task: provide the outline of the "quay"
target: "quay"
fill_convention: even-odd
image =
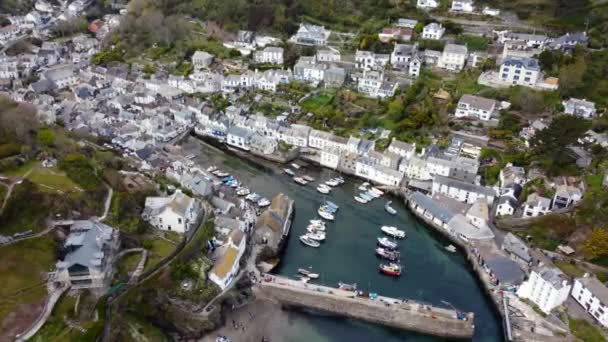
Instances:
[[[259,298],[277,302],[286,307],[299,307],[365,321],[400,329],[449,338],[471,338],[474,333],[474,313],[469,313],[426,305],[412,300],[405,300],[379,296],[372,298],[356,295],[356,292],[302,282],[283,277],[265,274],[261,281],[255,284],[253,288],[255,295]]]

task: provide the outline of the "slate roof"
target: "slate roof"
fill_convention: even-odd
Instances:
[[[540,71],[540,66],[538,60],[533,58],[513,56],[507,56],[503,61],[502,65],[521,67],[527,69],[531,70]]]
[[[467,104],[472,107],[490,112],[494,110],[496,105],[496,101],[495,100],[467,94],[464,94],[459,101],[459,103]]]
[[[512,284],[514,285],[521,284],[524,279],[525,275],[521,269],[515,262],[508,258],[500,256],[497,256],[486,260],[486,264],[492,271],[496,276],[501,283],[506,284]]]
[[[99,222],[89,221],[75,221],[71,227],[70,232],[63,246],[67,251],[63,261],[58,261],[57,266],[61,268],[68,268],[74,265],[81,265],[85,267],[100,270],[104,265],[104,260],[106,256],[104,253],[104,246],[112,240],[114,230],[109,226]]]
[[[419,192],[413,192],[411,196],[411,200],[413,201],[420,207],[431,214],[432,216],[437,218],[446,223],[450,221],[454,216],[455,214],[435,201],[430,197]]]
[[[509,232],[504,238],[502,246],[503,249],[515,255],[521,259],[526,262],[531,262],[532,258],[529,252],[529,249],[525,243],[520,239],[513,234]]]

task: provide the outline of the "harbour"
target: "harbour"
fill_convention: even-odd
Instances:
[[[312,266],[312,270],[321,276],[313,283],[335,287],[339,282],[358,283],[361,290],[395,298],[407,298],[431,305],[457,309],[475,313],[475,327],[473,341],[497,341],[502,339],[500,320],[489,299],[484,293],[465,258],[460,253],[452,253],[445,249],[450,242],[425,226],[410,213],[402,202],[394,198],[391,207],[397,211],[397,215],[391,215],[383,208],[390,197],[386,195],[365,205],[356,202],[353,198],[362,182],[358,179],[348,178],[343,186],[332,188],[331,194],[325,196],[315,191],[316,183],[339,176],[334,172],[309,166],[305,172],[318,181],[308,186],[301,186],[295,183],[289,175],[285,174],[280,165],[257,165],[206,147],[202,153],[203,145],[192,138],[183,146],[200,152],[200,162],[206,165],[217,165],[229,171],[254,191],[269,199],[281,191],[295,200],[296,213],[280,264],[273,273],[295,279],[299,268]],[[428,335],[382,327],[335,317],[321,317],[298,312],[288,312],[293,327],[284,332],[287,340],[306,341],[301,329],[314,330],[314,335],[325,336],[328,341],[350,337],[355,341],[385,340],[390,341],[401,341],[415,336],[416,340],[440,340]],[[377,238],[384,236],[379,228],[384,225],[394,226],[406,232],[407,238],[398,242],[405,274],[398,278],[380,275],[377,268],[382,261],[374,255]],[[318,218],[317,210],[327,199],[341,206],[335,221],[327,223],[327,238],[320,248],[308,248],[298,241],[299,236],[305,234],[310,220]],[[299,174],[305,171],[295,170]]]

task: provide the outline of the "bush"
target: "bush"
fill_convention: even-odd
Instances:
[[[17,155],[19,154],[21,150],[21,146],[18,144],[13,143],[10,143],[6,144],[0,144],[0,159],[12,156]]]
[[[53,131],[51,129],[47,128],[43,128],[39,130],[38,131],[36,137],[37,143],[42,146],[48,147],[53,145],[55,140],[55,135]]]
[[[59,164],[59,167],[66,172],[67,176],[75,182],[81,187],[86,190],[93,190],[97,188],[101,185],[101,180],[97,175],[94,167],[90,161],[86,157],[81,154],[73,153],[64,158]]]

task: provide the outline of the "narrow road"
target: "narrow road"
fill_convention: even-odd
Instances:
[[[33,167],[32,167],[18,180],[7,185],[8,184],[2,183],[6,185],[8,189],[1,207],[0,208],[0,215],[2,214],[9,200],[13,190],[14,186],[21,184],[21,182],[29,176],[33,170]]]
[[[101,216],[96,220],[101,221],[105,220],[109,211],[113,195],[113,189],[109,186],[107,186],[108,190],[108,194],[104,204],[104,210]]]
[[[69,286],[65,284],[61,284],[61,286],[53,290],[47,298],[43,310],[34,323],[30,327],[28,330],[17,336],[16,341],[20,342],[25,341],[29,339],[35,335],[38,331],[46,322],[50,316],[52,312],[55,305],[65,291],[68,290]]]

